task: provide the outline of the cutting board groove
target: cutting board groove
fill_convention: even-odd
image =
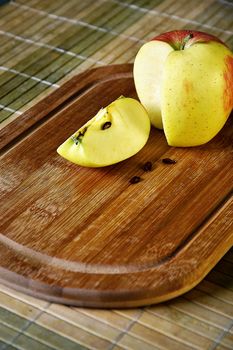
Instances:
[[[196,285],[213,267],[233,244],[233,205],[232,194],[233,172],[232,145],[233,131],[229,121],[218,136],[206,145],[193,148],[174,148],[168,146],[163,132],[153,128],[147,145],[135,156],[118,164],[103,168],[95,169],[79,167],[64,160],[55,151],[62,142],[100,109],[121,95],[136,97],[131,64],[97,68],[83,73],[73,78],[9,125],[0,131],[1,152],[0,195],[1,201],[0,224],[0,280],[7,285],[45,299],[68,304],[92,307],[126,307],[139,306],[163,301],[184,293]],[[142,167],[149,160],[153,165],[152,172],[145,172]],[[130,179],[136,175],[141,176],[142,181],[136,184],[130,184]],[[177,164],[167,165],[162,162],[163,158],[175,159]]]

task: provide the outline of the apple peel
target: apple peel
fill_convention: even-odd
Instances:
[[[225,87],[223,95],[224,107],[225,111],[228,113],[230,110],[230,113],[233,105],[233,57],[229,56],[228,55],[225,59],[226,68],[224,72]]]

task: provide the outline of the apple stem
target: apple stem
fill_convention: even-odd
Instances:
[[[181,44],[181,45],[180,49],[183,50],[184,50],[185,46],[189,40],[193,38],[193,34],[191,33],[186,36]]]

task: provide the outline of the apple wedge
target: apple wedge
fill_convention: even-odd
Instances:
[[[152,124],[156,127],[164,130],[168,145],[183,147],[201,145],[212,139],[223,127],[233,107],[233,55],[229,48],[217,38],[209,34],[195,31],[181,30],[161,34],[143,45],[136,56],[134,64],[134,77],[136,89],[140,100],[148,112]]]
[[[79,165],[89,167],[102,167],[117,163],[130,157],[137,153],[146,143],[148,139],[150,131],[150,120],[144,107],[137,100],[130,98],[120,97],[105,108],[103,108],[92,118],[62,144],[58,147],[57,151],[61,156],[70,161]]]

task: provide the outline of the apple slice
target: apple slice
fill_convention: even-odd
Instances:
[[[130,98],[120,97],[105,108],[103,108],[92,118],[62,144],[58,147],[57,152],[66,159],[81,166],[94,167],[99,167],[111,165],[126,159],[137,153],[146,143],[148,139],[150,131],[150,120],[146,111],[142,105],[137,100]]]
[[[186,30],[178,30],[162,34],[143,45],[136,56],[134,64],[134,77],[136,89],[140,100],[148,112],[152,124],[156,127],[164,130],[167,141],[170,146],[179,146],[183,147],[200,145],[209,141],[221,130],[230,114],[233,107],[233,55],[229,48],[215,36],[201,32]]]

